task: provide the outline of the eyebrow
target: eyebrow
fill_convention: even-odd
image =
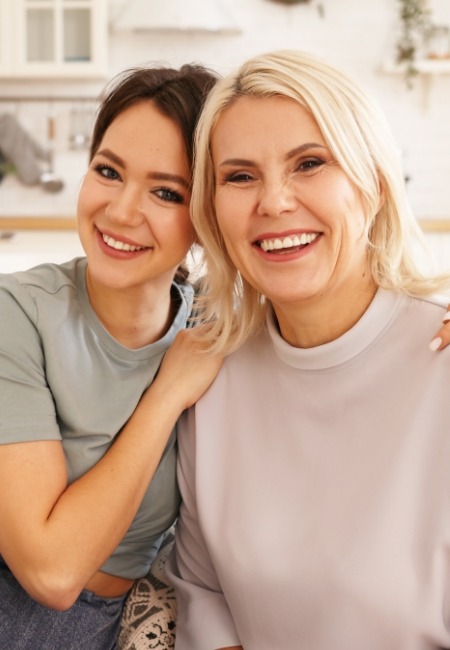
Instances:
[[[175,182],[181,185],[187,189],[189,189],[189,182],[183,177],[176,174],[165,172],[158,172],[150,172],[147,174],[147,178],[156,180],[165,181],[170,181]],[[115,164],[123,168],[126,168],[126,164],[124,160],[119,156],[108,148],[105,148],[97,151],[96,155],[100,155],[105,157]]]
[[[291,150],[286,154],[285,159],[288,160],[309,150],[319,148],[324,149],[328,149],[325,145],[317,143],[312,142],[308,142],[301,145]],[[251,166],[255,163],[252,160],[239,158],[231,158],[223,161],[219,164],[219,167],[228,165],[239,166]]]

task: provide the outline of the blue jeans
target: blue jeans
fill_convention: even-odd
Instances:
[[[119,629],[120,619],[126,596],[115,598],[102,598],[87,590],[83,591],[72,607],[66,611],[60,611],[47,608],[37,603],[24,590],[0,557],[0,647],[10,650],[115,650]]]

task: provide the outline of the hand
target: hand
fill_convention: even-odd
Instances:
[[[207,345],[202,338],[202,333],[206,333],[208,329],[208,324],[197,327],[180,331],[177,335],[173,344],[166,353],[157,376],[152,386],[152,391],[157,390],[168,391],[173,397],[174,391],[181,402],[181,410],[188,408],[194,404],[206,391],[214,380],[223,362],[223,356],[207,352]]]
[[[448,310],[443,319],[444,324],[441,328],[436,334],[429,346],[432,351],[440,350],[448,346],[450,342],[450,305],[449,303]]]

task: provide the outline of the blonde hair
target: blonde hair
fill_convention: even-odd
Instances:
[[[234,349],[263,326],[268,305],[266,299],[241,276],[230,259],[217,223],[214,204],[215,180],[210,146],[212,133],[222,113],[241,96],[265,97],[277,95],[291,98],[311,113],[318,125],[336,161],[356,187],[361,191],[367,203],[367,252],[372,277],[378,286],[418,296],[432,294],[450,284],[450,276],[429,277],[420,272],[414,261],[413,241],[425,242],[407,201],[399,151],[384,116],[378,108],[347,75],[310,55],[295,51],[278,51],[257,56],[244,63],[238,70],[219,81],[210,93],[200,118],[196,136],[194,178],[191,206],[193,224],[203,245],[206,271],[199,306],[200,318],[213,322],[209,333],[211,346],[216,350],[227,351]]]

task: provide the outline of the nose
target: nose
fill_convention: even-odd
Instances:
[[[110,199],[105,211],[107,217],[117,224],[133,226],[139,225],[145,217],[143,208],[142,206],[143,202],[141,193],[138,188],[127,185],[122,185]]]
[[[280,216],[284,213],[294,210],[297,206],[297,198],[288,179],[279,179],[268,182],[264,182],[261,187],[258,203],[258,214],[262,216],[267,216],[276,217]]]

